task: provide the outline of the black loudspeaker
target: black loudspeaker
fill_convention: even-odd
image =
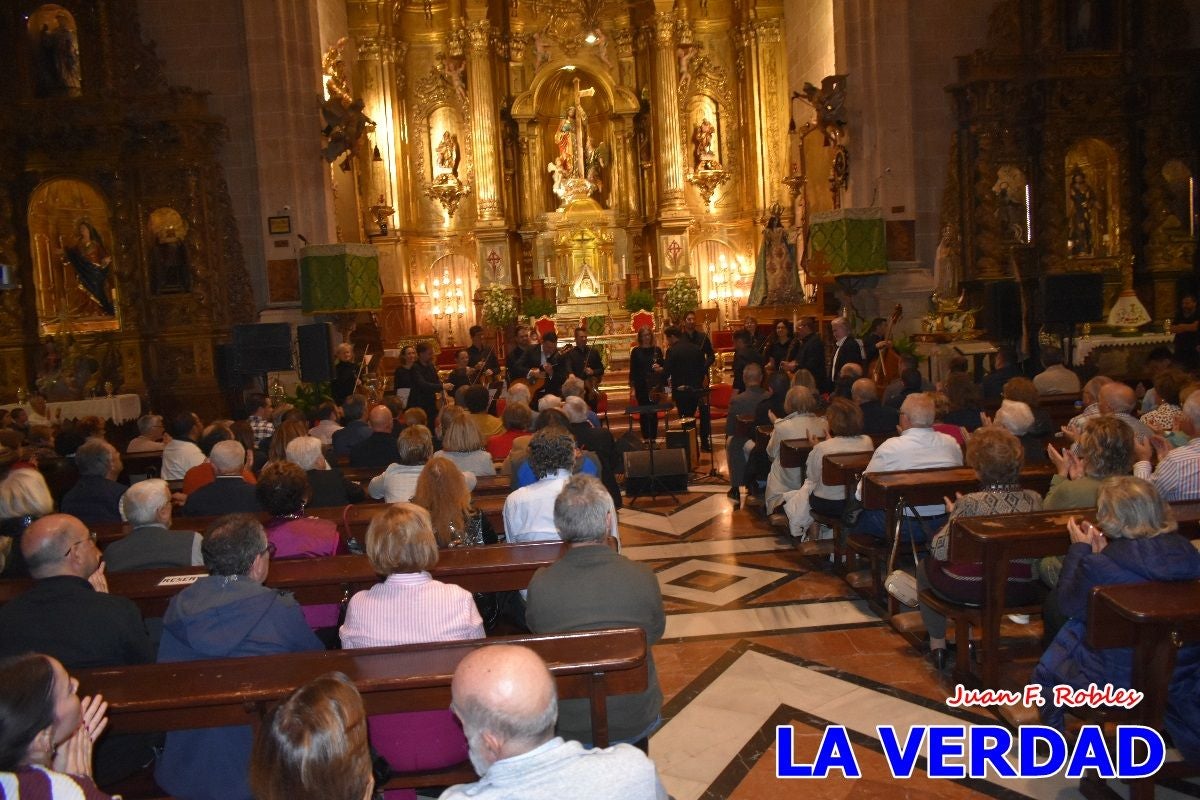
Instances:
[[[1099,321],[1103,318],[1103,284],[1101,275],[1090,273],[1073,273],[1075,274],[1045,275],[1041,281],[1042,321],[1048,323],[1075,324]]]
[[[686,492],[688,483],[687,452],[682,448],[669,448],[649,451],[625,452],[624,457],[625,481],[625,491],[629,497],[654,493],[655,489],[661,492]]]
[[[234,326],[232,343],[235,353],[235,369],[238,375],[254,375],[274,371],[284,371],[293,369],[291,329],[287,323],[263,323],[257,324]]]
[[[234,345],[229,344],[216,344],[214,348],[215,369],[218,385],[222,390],[236,390],[242,388],[236,370]]]
[[[987,331],[989,339],[993,341],[1013,341],[1021,337],[1021,318],[1020,285],[1014,281],[997,281],[984,284],[985,297],[982,327]]]
[[[680,430],[670,430],[665,432],[665,447],[670,448],[679,448],[685,452],[687,472],[691,472],[693,463],[699,460],[698,440],[695,420],[682,420]]]
[[[297,326],[297,339],[299,354],[299,372],[301,381],[312,383],[333,381],[332,362],[332,341],[331,326],[326,322]]]

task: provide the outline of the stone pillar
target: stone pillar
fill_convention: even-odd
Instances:
[[[486,17],[486,8],[474,10],[484,18],[469,22],[466,28],[469,42],[468,67],[468,87],[470,104],[474,162],[474,193],[476,200],[478,227],[503,227],[504,217],[500,194],[500,171],[499,132],[497,122],[498,104],[495,97],[491,69],[491,26]]]
[[[684,168],[679,120],[678,77],[676,73],[676,17],[671,10],[659,10],[654,14],[652,22],[653,50],[653,86],[651,92],[658,167],[658,216],[661,221],[676,219],[687,215],[684,199]],[[658,4],[669,9],[670,3]]]

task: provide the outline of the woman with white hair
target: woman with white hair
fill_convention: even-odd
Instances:
[[[328,464],[324,456],[322,444],[318,438],[311,436],[296,437],[286,445],[286,461],[296,464],[306,471],[311,493],[307,506],[315,508],[343,506],[350,503],[358,503],[366,500],[366,493],[361,485],[346,478],[339,469]]]
[[[1091,591],[1095,586],[1162,581],[1188,581],[1200,578],[1200,554],[1185,537],[1179,535],[1173,515],[1151,484],[1137,477],[1108,477],[1101,484],[1097,500],[1096,525],[1073,517],[1067,523],[1070,542],[1059,583],[1046,602],[1046,625],[1054,638],[1034,670],[1032,683],[1041,684],[1045,696],[1058,684],[1085,689],[1090,684],[1129,687],[1132,679],[1132,652],[1130,648],[1094,650],[1087,644],[1088,606]],[[1200,758],[1200,646],[1192,645],[1179,649],[1164,722],[1176,746],[1190,759]],[[1056,702],[1048,702],[1040,710],[1043,722],[1063,730],[1065,710]],[[1057,633],[1050,631],[1056,616],[1064,621]]]
[[[994,418],[994,424],[1001,426],[1018,438],[1024,450],[1025,464],[1030,465],[1044,464],[1048,461],[1044,436],[1031,433],[1036,423],[1036,417],[1029,405],[1024,402],[1004,399]]]
[[[21,553],[20,540],[25,529],[35,520],[53,512],[54,504],[50,491],[41,473],[33,469],[20,468],[11,470],[0,483],[0,578],[26,577],[28,573]]]
[[[788,390],[784,403],[785,417],[776,421],[767,446],[767,455],[772,461],[766,484],[766,513],[771,514],[783,503],[786,492],[801,488],[804,478],[804,466],[784,468],[780,460],[780,449],[784,441],[795,439],[819,440],[828,437],[828,428],[825,418],[814,415],[817,405],[816,395],[808,388],[803,386],[793,386]]]

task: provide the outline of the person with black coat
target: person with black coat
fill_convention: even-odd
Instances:
[[[648,327],[641,327],[637,333],[637,346],[630,351],[629,381],[638,406],[646,406],[652,404],[652,392],[663,387],[664,356],[661,348],[655,345],[653,331]],[[639,415],[641,432],[644,439],[652,441],[656,438],[658,418],[656,413]]]
[[[406,407],[411,408],[415,407],[424,410],[429,420],[437,419],[438,412],[437,398],[443,397],[448,386],[440,381],[433,359],[432,345],[428,342],[422,341],[416,347],[417,361],[412,368],[413,385]]]
[[[672,326],[664,331],[669,345],[665,360],[664,379],[671,387],[676,406],[681,420],[694,419],[698,406],[700,410],[700,436],[703,448],[708,451],[711,446],[711,420],[708,410],[707,399],[704,395],[708,370],[705,356],[701,348],[683,334],[679,328]]]

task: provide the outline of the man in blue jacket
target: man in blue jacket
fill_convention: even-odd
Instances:
[[[322,650],[322,644],[306,623],[300,608],[292,597],[262,586],[269,569],[271,549],[262,526],[252,515],[238,514],[222,517],[204,535],[203,560],[210,573],[176,595],[167,607],[158,657],[159,663]],[[154,773],[160,787],[175,796],[192,800],[252,800],[247,776],[253,737],[249,725],[169,732]]]

